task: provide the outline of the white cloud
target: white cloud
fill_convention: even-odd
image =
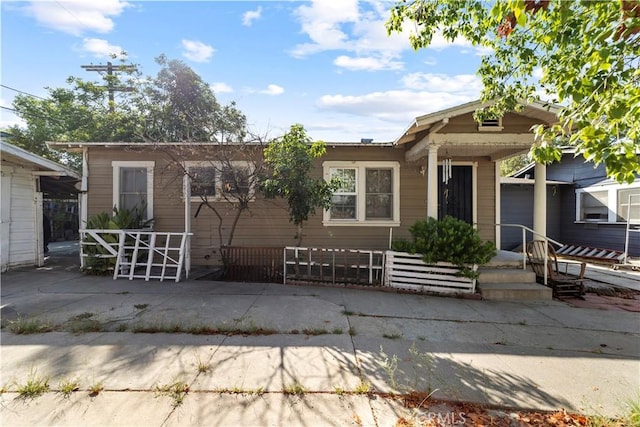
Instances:
[[[284,88],[280,86],[273,84],[269,84],[267,88],[267,89],[259,91],[259,93],[268,95],[273,96],[279,95],[283,93],[284,93]]]
[[[295,14],[301,24],[302,32],[308,36],[311,41],[296,45],[290,53],[295,57],[302,57],[325,51],[341,50],[355,53],[357,57],[386,58],[394,67],[382,67],[378,69],[399,69],[401,63],[399,59],[404,51],[410,50],[409,35],[416,30],[410,21],[405,23],[401,32],[387,35],[385,24],[389,15],[388,4],[380,2],[361,2],[350,0],[331,2],[324,0],[313,0],[311,4],[298,7]],[[433,37],[428,49],[439,51],[453,46],[468,48],[470,52],[487,53],[486,49],[474,48],[468,40],[459,38],[452,42],[447,41],[439,31]],[[363,69],[356,66],[349,69]],[[345,61],[342,55],[340,61]]]
[[[75,0],[61,0],[57,1],[33,1],[23,9],[45,27],[79,36],[86,32],[109,33],[114,27],[114,23],[111,18],[120,15],[130,4],[121,0],[103,0],[97,1]]]
[[[338,112],[367,117],[373,117],[381,120],[402,123],[408,122],[411,118],[450,107],[476,99],[478,95],[474,96],[469,94],[454,94],[446,92],[437,92],[402,90],[393,90],[382,92],[375,92],[358,96],[340,95],[325,95],[320,98],[317,105],[321,110]]]
[[[261,6],[257,6],[259,7],[255,10],[248,11],[243,14],[243,25],[246,26],[251,26],[253,22],[253,21],[257,20],[261,18],[262,8]]]
[[[334,65],[354,71],[361,70],[369,71],[390,70],[398,70],[403,68],[403,63],[399,61],[395,61],[390,58],[362,57],[350,57],[345,55],[341,55],[334,60]]]
[[[234,92],[234,89],[229,85],[223,82],[215,82],[210,85],[210,87],[214,93],[230,93]]]
[[[208,62],[215,51],[215,49],[211,46],[199,41],[183,39],[182,41],[182,45],[184,49],[183,56],[188,59],[195,62]]]
[[[341,49],[345,49],[349,43],[348,36],[341,28],[341,24],[357,22],[359,16],[357,0],[328,1],[314,0],[310,6],[306,4],[298,8],[295,13],[301,24],[302,30],[311,39],[311,43],[307,43],[298,45],[293,49],[292,54],[297,57],[302,57],[314,53],[326,50]]]
[[[82,50],[92,54],[94,56],[100,58],[111,58],[112,55],[116,55],[116,57],[120,57],[124,49],[117,45],[111,45],[107,40],[94,38],[83,38]]]
[[[454,106],[463,103],[478,99],[482,88],[481,80],[476,76],[469,74],[452,75],[421,73],[412,73],[403,77],[402,82],[405,87],[399,90],[380,91],[356,96],[340,94],[324,95],[318,100],[317,105],[322,111],[330,111],[374,118],[385,121],[404,123],[408,122],[411,118]]]
[[[462,74],[451,76],[444,74],[436,74],[418,72],[408,74],[401,79],[406,88],[415,90],[440,91],[455,93],[468,93],[479,94],[482,88],[482,82],[478,76],[471,74]]]

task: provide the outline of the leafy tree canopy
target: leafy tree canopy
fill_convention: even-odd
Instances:
[[[522,101],[529,102],[538,98],[539,91],[543,91],[560,105],[559,124],[546,128],[539,126],[536,130],[539,142],[531,151],[536,160],[546,163],[560,159],[559,143],[574,145],[577,153],[592,161],[605,164],[608,175],[620,182],[632,182],[640,173],[640,166],[637,155],[640,151],[640,21],[640,3],[636,0],[600,1],[568,0],[515,0],[488,2],[481,0],[418,0],[398,2],[393,8],[386,24],[388,32],[402,31],[410,21],[415,25],[409,41],[415,49],[427,47],[436,33],[441,33],[448,41],[463,37],[474,45],[489,48],[492,53],[484,56],[478,71],[484,85],[481,98],[494,104],[476,112],[476,119],[498,117],[509,111],[519,111]]]
[[[314,178],[310,174],[314,159],[320,157],[326,153],[326,145],[320,141],[313,142],[301,124],[294,124],[286,134],[270,143],[264,150],[265,163],[270,170],[263,181],[261,188],[265,196],[269,198],[281,197],[287,200],[290,217],[290,221],[298,227],[298,242],[300,243],[302,236],[302,225],[317,208],[330,208],[333,191],[337,188],[335,182],[327,182],[321,178]]]
[[[67,78],[67,88],[49,88],[47,98],[41,98],[25,95],[16,96],[13,105],[17,115],[25,121],[26,127],[14,126],[7,129],[13,143],[39,155],[78,167],[78,159],[68,154],[49,150],[44,141],[135,142],[147,141],[154,142],[225,142],[242,140],[246,133],[246,118],[236,107],[234,103],[224,106],[220,105],[209,85],[196,73],[181,61],[168,59],[163,54],[155,60],[162,67],[155,78],[145,77],[132,67],[114,66],[115,74],[103,76],[103,82],[93,82],[74,77]],[[118,91],[113,101],[109,100],[109,86],[117,88],[128,88],[126,92]]]

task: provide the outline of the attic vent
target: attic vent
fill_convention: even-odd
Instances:
[[[366,144],[372,143],[373,141],[373,139],[371,138],[361,138],[361,143]]]
[[[486,119],[481,122],[478,126],[478,130],[481,131],[503,131],[502,120],[501,118],[496,118],[498,119]]]

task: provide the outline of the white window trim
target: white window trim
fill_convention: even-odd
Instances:
[[[640,188],[640,184],[631,184],[627,185],[615,184],[610,185],[594,186],[577,189],[575,190],[576,200],[575,223],[586,224],[625,224],[627,221],[618,221],[617,209],[618,207],[618,199],[617,201],[618,190]],[[595,221],[581,220],[580,216],[582,205],[581,207],[582,193],[594,193],[601,192],[606,190],[608,193],[607,199],[608,217],[607,221]]]
[[[119,209],[120,183],[120,168],[146,168],[147,172],[147,220],[153,219],[153,206],[154,196],[153,192],[154,182],[154,175],[155,161],[112,161],[113,175],[112,194],[113,206]]]
[[[221,170],[224,164],[229,164],[233,167],[248,167],[250,175],[255,174],[255,165],[249,161],[241,160],[236,160],[227,162],[215,161],[185,161],[184,164],[185,171],[192,167],[213,167],[217,172]],[[234,202],[233,197],[224,198],[222,195],[222,182],[216,175],[215,187],[216,195],[208,200],[213,201],[217,201]],[[255,182],[251,182],[249,190],[250,202],[254,202],[256,198]],[[198,195],[190,195],[190,202],[198,202],[198,203],[203,201],[202,197]],[[189,175],[185,174],[189,188],[190,190],[191,183],[191,179]]]
[[[330,169],[335,168],[357,169],[356,176],[356,183],[357,219],[330,219],[330,210],[324,210],[323,215],[323,226],[349,226],[372,227],[400,227],[400,165],[398,161],[327,161],[323,163],[323,176],[326,181],[331,181]],[[393,177],[393,218],[389,220],[365,220],[366,210],[366,180],[362,175],[367,168],[388,169],[392,169]]]

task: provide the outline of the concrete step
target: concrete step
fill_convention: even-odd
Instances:
[[[478,285],[483,299],[488,300],[526,301],[548,301],[552,300],[552,289],[548,287],[535,283],[487,283]]]
[[[536,283],[536,276],[533,271],[513,268],[480,268],[479,273],[478,284],[513,283]]]

